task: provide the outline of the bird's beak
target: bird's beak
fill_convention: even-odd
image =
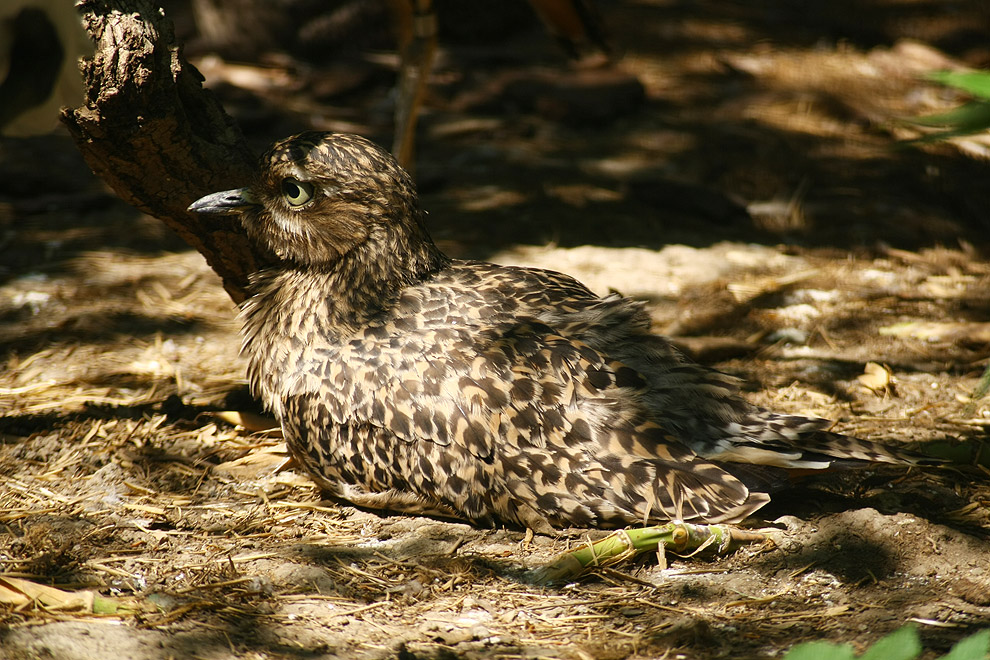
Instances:
[[[191,212],[221,214],[233,214],[257,205],[256,201],[248,188],[241,188],[211,194],[198,199],[189,206],[187,210]]]

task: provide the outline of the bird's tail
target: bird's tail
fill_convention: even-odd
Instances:
[[[793,487],[795,480],[830,471],[862,469],[882,463],[907,466],[930,467],[945,466],[948,461],[887,443],[871,441],[827,431],[820,430],[801,435],[798,446],[793,446],[738,443],[729,451],[712,458],[713,462],[732,475],[755,493],[773,493]]]
[[[932,467],[944,465],[947,461],[889,443],[867,440],[828,431],[817,431],[801,437],[801,449],[803,453],[817,456],[831,464],[827,467],[855,467],[867,463],[882,463]]]
[[[747,419],[730,424],[726,438],[718,442],[702,455],[709,459],[721,463],[736,463],[771,466],[788,469],[813,470],[860,467],[877,463],[883,463],[932,467],[946,464],[944,460],[889,443],[866,440],[825,430],[831,425],[827,420],[779,414],[760,409],[748,415]]]

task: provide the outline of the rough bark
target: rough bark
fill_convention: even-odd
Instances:
[[[62,118],[90,167],[124,200],[165,223],[205,257],[211,268],[221,276],[225,288],[236,303],[244,299],[247,276],[265,263],[265,256],[249,243],[235,218],[196,215],[185,211],[189,203],[206,194],[247,184],[255,162],[238,127],[211,93],[202,87],[203,76],[184,59],[175,41],[172,24],[162,10],[147,0],[84,0],[78,4],[86,28],[96,44],[94,58],[82,60],[81,68],[87,92],[83,106],[62,111]]]

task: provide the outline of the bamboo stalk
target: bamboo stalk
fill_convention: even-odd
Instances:
[[[766,541],[766,536],[760,533],[742,530],[725,525],[701,525],[682,523],[669,523],[664,525],[623,530],[619,530],[594,543],[589,542],[563,554],[552,562],[537,569],[533,576],[534,583],[543,584],[572,580],[597,567],[610,566],[646,552],[661,552],[668,548],[679,554],[696,553],[712,546],[721,555],[746,544]]]

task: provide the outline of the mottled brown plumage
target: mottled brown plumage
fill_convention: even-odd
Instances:
[[[838,461],[911,461],[911,457],[877,445],[825,431],[827,421],[772,413],[750,404],[738,394],[734,379],[684,359],[665,338],[650,333],[650,319],[641,304],[614,294],[601,299],[571,277],[556,272],[447,259],[429,238],[411,179],[386,152],[361,137],[340,134],[306,133],[277,143],[262,159],[258,179],[248,188],[206,196],[189,208],[206,212],[240,212],[250,238],[276,255],[280,266],[257,274],[241,315],[251,388],[280,419],[292,454],[323,487],[366,504],[444,513],[481,523],[508,522],[540,529],[570,526],[609,527],[678,519],[688,521],[739,521],[768,501],[767,494],[752,491],[725,466],[732,462],[799,468],[824,468]]]

